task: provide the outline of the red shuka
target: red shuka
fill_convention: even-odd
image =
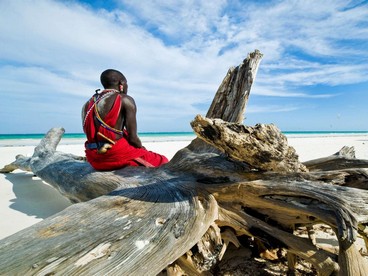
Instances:
[[[97,130],[94,121],[95,113],[94,104],[97,104],[93,96],[88,103],[87,112],[83,128],[87,138],[86,144],[100,142],[108,142],[96,134],[99,132],[115,142],[112,148],[108,149],[106,153],[99,154],[96,149],[89,149],[87,146],[85,151],[87,160],[91,165],[91,166],[97,170],[112,170],[121,168],[125,166],[139,166],[141,165],[157,167],[168,162],[168,159],[164,156],[147,150],[143,148],[137,148],[129,144],[125,137],[127,135],[126,131],[123,137],[116,141],[116,134],[112,131],[105,128],[100,125]],[[121,108],[121,98],[118,94],[109,113],[105,116],[104,121],[107,125],[114,127],[120,114]],[[100,96],[104,95],[103,91]]]

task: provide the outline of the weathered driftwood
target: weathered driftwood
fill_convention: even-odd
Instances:
[[[298,157],[294,148],[288,146],[286,137],[273,125],[257,125],[254,127],[249,127],[235,123],[227,123],[220,119],[209,119],[198,115],[192,123],[193,130],[204,140],[219,149],[228,156],[236,160],[244,162],[254,168],[267,171],[284,172],[300,172],[307,171],[306,167],[298,161]]]
[[[330,275],[338,272],[342,275],[368,275],[368,265],[355,246],[357,233],[366,238],[365,226],[368,221],[368,192],[351,187],[357,182],[362,185],[367,182],[366,163],[346,154],[344,148],[339,154],[328,158],[328,167],[325,159],[301,164],[294,150],[287,145],[287,140],[274,125],[258,125],[254,127],[246,127],[241,124],[251,85],[255,78],[261,54],[257,51],[248,56],[240,66],[230,69],[215,97],[206,118],[196,117],[192,125],[199,138],[194,139],[189,146],[179,151],[169,163],[159,168],[130,167],[110,172],[98,172],[77,157],[55,151],[63,133],[63,129],[52,129],[45,137],[30,158],[18,156],[16,161],[5,167],[2,172],[9,172],[17,168],[30,170],[56,188],[73,202],[80,202],[43,221],[2,240],[0,246],[0,261],[1,273],[8,275],[24,274],[91,275],[95,274],[114,275],[156,275],[165,269],[167,274],[210,275],[231,245],[240,246],[238,237],[244,235],[254,238],[264,250],[282,246],[288,250],[291,268],[294,254],[313,264],[319,275]],[[292,229],[301,225],[309,226],[318,223],[327,224],[335,230],[339,243],[339,255],[319,248],[308,239],[294,235]],[[334,165],[336,156],[340,165]]]

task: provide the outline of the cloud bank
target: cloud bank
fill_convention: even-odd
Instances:
[[[82,105],[100,85],[99,74],[107,68],[114,68],[122,71],[128,79],[129,91],[138,104],[138,131],[190,131],[189,122],[198,113],[205,114],[217,88],[230,66],[237,65],[251,51],[258,48],[264,55],[251,97],[247,116],[256,121],[264,118],[255,114],[272,115],[276,112],[282,114],[313,108],[317,112],[331,112],[332,101],[336,106],[336,111],[352,89],[361,98],[368,82],[368,8],[365,1],[323,1],[323,7],[321,1],[268,1],[260,4],[256,1],[192,1],[116,1],[111,4],[91,4],[86,1],[53,1],[49,0],[29,1],[0,1],[0,91],[2,99],[1,117],[2,133],[46,132],[52,126],[64,126],[68,132],[81,132],[80,111]],[[356,102],[348,102],[360,116],[365,113],[358,98]],[[283,120],[281,115],[275,123],[284,128],[292,127],[285,118],[290,116],[286,114]],[[340,128],[368,128],[367,123],[348,125],[350,118]],[[318,127],[330,126],[328,119]]]

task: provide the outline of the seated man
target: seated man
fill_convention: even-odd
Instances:
[[[83,129],[87,137],[85,144],[87,161],[97,170],[112,170],[128,166],[139,166],[156,167],[169,162],[165,156],[146,150],[142,145],[137,133],[136,110],[136,106],[133,98],[127,95],[128,86],[126,78],[120,71],[109,69],[102,73],[100,79],[104,89],[101,93],[96,93],[84,106],[82,110],[82,115]]]

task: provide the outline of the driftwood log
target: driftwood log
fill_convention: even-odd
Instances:
[[[367,175],[368,160],[356,160],[352,148],[343,148],[338,154],[301,164],[294,149],[288,145],[286,137],[273,125],[244,126],[242,123],[248,98],[262,55],[257,49],[247,57],[240,65],[229,70],[218,90],[206,117],[197,116],[191,124],[198,137],[187,147],[177,152],[169,163],[159,168],[129,167],[114,171],[104,172],[96,171],[80,157],[55,151],[65,130],[56,128],[49,131],[35,150],[32,157],[17,156],[16,160],[2,169],[3,174],[18,169],[29,170],[56,188],[66,197],[75,203],[61,212],[2,240],[0,244],[0,275],[156,275],[162,273],[170,275],[213,275],[225,254],[241,245],[242,238],[246,237],[258,244],[258,251],[271,254],[274,248],[286,249],[290,271],[294,268],[296,256],[310,263],[319,275],[368,275],[367,261],[358,250],[356,244],[357,236],[367,237],[368,208]],[[338,252],[320,249],[308,237],[295,236],[294,229],[301,226],[310,227],[321,223],[330,226],[336,234],[339,246]]]

